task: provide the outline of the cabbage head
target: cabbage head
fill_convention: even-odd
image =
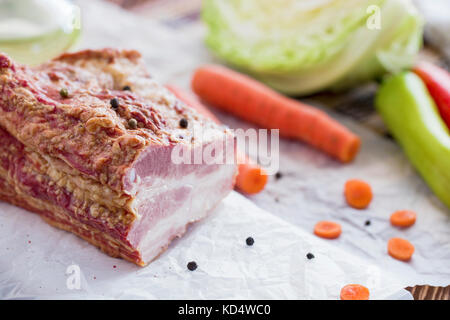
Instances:
[[[410,0],[203,0],[202,16],[208,27],[206,39],[207,45],[222,59],[232,66],[255,77],[281,92],[291,95],[305,95],[328,89],[335,90],[341,89],[379,77],[386,73],[394,73],[411,66],[422,44],[423,21]]]

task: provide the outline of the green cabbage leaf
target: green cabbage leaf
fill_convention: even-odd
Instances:
[[[338,90],[379,77],[386,73],[394,73],[411,66],[422,44],[423,20],[409,0],[227,0],[204,0],[202,16],[208,27],[206,39],[207,45],[222,59],[236,68],[253,76],[281,92],[291,95],[305,95],[328,89]]]

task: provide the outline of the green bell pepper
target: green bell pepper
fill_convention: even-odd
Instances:
[[[450,132],[440,115],[436,105],[423,82],[417,75],[411,72],[405,72],[392,76],[384,81],[377,94],[375,104],[378,111],[391,133],[402,147],[411,162],[440,200],[450,208]]]

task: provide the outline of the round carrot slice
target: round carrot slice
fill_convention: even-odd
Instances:
[[[393,213],[390,217],[390,221],[392,225],[400,227],[407,227],[411,226],[415,223],[416,219],[416,214],[414,211],[408,210],[398,210]]]
[[[405,261],[409,261],[411,258],[415,250],[414,246],[407,240],[400,238],[391,238],[388,242],[388,251],[389,255],[398,260]]]
[[[345,184],[344,193],[347,203],[352,207],[358,209],[363,209],[367,207],[370,203],[373,197],[371,186],[367,183],[361,180],[355,179],[350,179]]]
[[[255,164],[248,163],[244,164],[239,164],[239,173],[236,178],[236,185],[238,189],[248,194],[254,194],[258,193],[263,190],[268,180],[268,176],[264,169]]]
[[[368,289],[364,286],[357,284],[351,284],[344,286],[341,290],[340,295],[340,299],[343,300],[368,300],[370,294]]]
[[[339,237],[342,231],[341,226],[337,223],[329,221],[321,221],[316,224],[314,229],[314,233],[318,236],[324,238],[330,239],[334,239]]]

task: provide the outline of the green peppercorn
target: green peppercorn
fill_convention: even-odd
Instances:
[[[136,129],[138,125],[138,123],[136,119],[132,118],[128,120],[128,126],[132,129]]]
[[[69,95],[68,89],[66,88],[61,88],[59,92],[60,96],[63,98],[67,98]]]

